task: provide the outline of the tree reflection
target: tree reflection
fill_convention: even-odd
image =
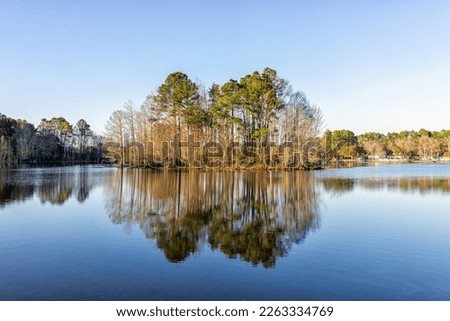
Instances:
[[[418,193],[423,194],[440,192],[445,194],[450,193],[450,178],[444,177],[412,177],[390,178],[375,177],[371,178],[342,178],[326,177],[320,179],[323,189],[327,192],[339,196],[345,193],[353,191],[355,188],[359,188],[373,191],[380,190],[386,190],[390,192],[399,191],[403,193]]]
[[[33,197],[34,191],[34,185],[29,183],[30,182],[14,181],[11,177],[10,172],[6,170],[0,170],[0,208],[4,207],[11,203],[18,202],[22,202]]]
[[[157,246],[163,250],[168,260],[172,262],[178,262],[182,261],[190,255],[198,251],[199,245],[204,238],[205,234],[205,228],[210,221],[212,216],[212,211],[206,211],[208,212],[187,213],[182,218],[178,225],[176,221],[168,222],[163,222],[158,219],[156,225],[149,231],[151,234],[146,233],[146,235],[156,239],[157,243]]]
[[[286,255],[293,243],[300,243],[309,231],[319,227],[319,210],[317,193],[314,187],[314,179],[311,173],[299,172],[202,172],[192,171],[184,172],[122,169],[111,175],[105,191],[107,212],[112,221],[130,228],[133,224],[138,224],[148,238],[154,239],[156,244],[164,253],[167,259],[172,262],[179,262],[198,252],[207,244],[214,250],[219,250],[230,258],[239,258],[255,265],[261,264],[266,267],[275,266],[276,258]]]
[[[19,201],[25,201],[37,195],[42,204],[48,203],[54,205],[62,205],[72,197],[76,196],[79,203],[85,202],[93,188],[100,183],[103,178],[98,176],[96,171],[88,167],[78,167],[76,168],[56,168],[42,169],[3,171],[0,174],[0,207]]]
[[[42,204],[47,203],[47,202],[53,205],[61,205],[67,201],[71,197],[74,186],[74,177],[71,173],[63,172],[58,172],[54,173],[49,173],[48,175],[42,176],[38,179],[37,193],[39,197]]]
[[[339,196],[346,193],[351,191],[354,189],[355,181],[354,179],[350,178],[324,178],[321,180],[323,188],[326,192],[332,193],[334,195]]]

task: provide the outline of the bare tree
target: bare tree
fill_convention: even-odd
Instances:
[[[445,145],[446,150],[449,154],[450,156],[450,136],[445,137],[443,138],[443,142],[446,146]]]
[[[133,102],[129,99],[124,105],[124,111],[123,113],[125,122],[124,123],[128,133],[129,133],[129,142],[133,144],[134,143],[136,142],[136,138],[137,116],[137,111],[135,107]]]
[[[377,140],[370,140],[366,141],[362,141],[361,145],[368,154],[369,157],[378,157],[382,155],[385,151],[385,149],[383,143]]]
[[[418,153],[420,157],[425,159],[430,158],[436,156],[439,152],[439,142],[435,139],[431,137],[425,136],[421,136],[418,140]]]
[[[114,157],[118,162],[119,166],[123,167],[125,159],[124,151],[125,131],[125,121],[124,114],[122,110],[115,110],[112,114],[107,122],[105,129],[104,136],[107,143],[114,143],[120,148],[117,151],[117,147],[110,146],[111,150],[107,150],[106,156]]]

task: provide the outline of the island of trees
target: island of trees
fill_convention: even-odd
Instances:
[[[329,160],[339,160],[343,159],[443,161],[450,161],[450,130],[430,131],[425,129],[405,131],[388,134],[371,132],[358,135],[347,129],[323,132],[323,116],[320,108],[310,102],[303,92],[293,90],[286,79],[279,77],[276,70],[265,68],[242,77],[238,80],[231,79],[223,84],[212,83],[207,89],[202,83],[192,81],[187,75],[181,72],[170,73],[154,93],[148,95],[139,108],[131,101],[126,102],[122,108],[114,111],[109,118],[102,136],[94,134],[86,120],[81,119],[75,124],[71,124],[62,116],[44,119],[37,126],[20,119],[12,119],[0,113],[0,167],[27,165],[64,165],[98,163],[108,160],[115,163],[120,167],[151,167],[280,168],[308,168],[312,165],[326,166]]]
[[[105,131],[105,152],[121,166],[208,167],[240,167],[254,166],[273,167],[290,162],[300,165],[300,158],[295,158],[294,148],[300,149],[308,141],[317,140],[322,126],[322,114],[319,108],[308,101],[304,93],[293,90],[288,81],[278,76],[276,71],[266,67],[262,72],[256,71],[242,77],[239,81],[232,79],[221,85],[214,83],[207,89],[203,85],[193,82],[186,74],[179,72],[171,73],[153,94],[148,95],[141,107],[137,109],[132,102],[127,102],[122,109],[114,111],[108,120]],[[278,150],[283,147],[287,150],[280,154]]]

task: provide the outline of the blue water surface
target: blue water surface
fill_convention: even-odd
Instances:
[[[75,167],[36,169],[20,169],[0,172],[0,300],[450,300],[450,164],[404,164],[335,169],[312,172],[186,172],[88,167]]]

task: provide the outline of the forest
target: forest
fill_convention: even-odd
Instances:
[[[324,117],[319,107],[309,101],[303,92],[294,90],[287,80],[280,77],[275,69],[266,68],[243,76],[238,80],[231,79],[223,84],[212,83],[208,88],[199,81],[195,82],[182,72],[174,72],[168,75],[163,83],[138,107],[131,101],[127,101],[122,108],[113,111],[108,120],[102,135],[95,134],[85,120],[81,119],[75,124],[71,124],[63,117],[43,118],[37,127],[23,119],[15,120],[0,113],[0,167],[86,164],[111,162],[120,167],[255,168],[302,169],[325,167],[329,160],[354,159],[378,160],[389,159],[428,161],[450,161],[450,130],[430,131],[425,129],[383,133],[370,132],[358,135],[347,129],[339,130],[324,130]]]
[[[370,132],[359,135],[355,135],[351,130],[327,130],[322,137],[322,145],[331,144],[333,149],[340,142],[344,142],[337,153],[338,157],[346,159],[354,159],[360,157],[368,159],[393,159],[408,160],[431,161],[441,160],[450,161],[450,130],[430,131],[423,128],[417,131],[413,130],[405,130],[398,133],[394,132],[390,132],[386,134],[374,132]]]
[[[101,137],[94,134],[89,125],[84,119],[80,119],[75,125],[70,124],[64,117],[54,117],[49,120],[43,118],[37,127],[33,124],[21,119],[13,119],[0,113],[0,167],[9,167],[25,165],[30,166],[56,166],[82,164],[99,163],[103,158],[101,150]]]

